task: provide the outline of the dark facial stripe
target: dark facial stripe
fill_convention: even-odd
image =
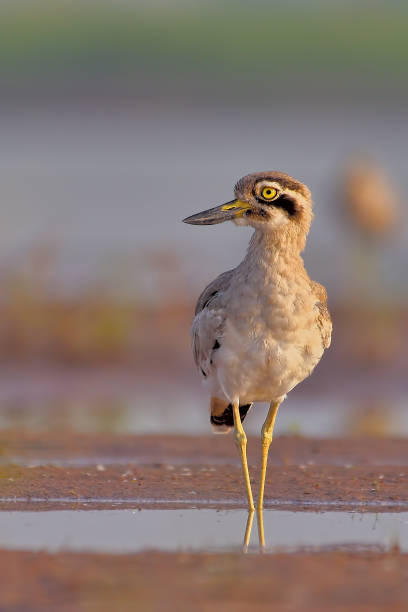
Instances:
[[[268,201],[262,198],[257,196],[254,188],[252,193],[256,200],[261,204],[268,206],[273,206],[281,208],[287,212],[290,217],[294,216],[297,212],[296,205],[295,201],[286,194],[281,194],[276,200]]]
[[[297,212],[296,205],[295,201],[293,199],[286,195],[282,194],[279,198],[270,203],[272,204],[271,205],[282,208],[283,209],[287,212],[290,217],[293,217],[296,213]]]

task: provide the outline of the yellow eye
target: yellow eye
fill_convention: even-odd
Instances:
[[[262,198],[266,200],[270,200],[274,199],[277,195],[277,190],[271,187],[270,187],[267,186],[263,188],[261,194]]]

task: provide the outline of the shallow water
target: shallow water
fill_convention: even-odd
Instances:
[[[4,549],[40,551],[84,551],[104,553],[133,553],[151,549],[166,551],[223,551],[240,549],[248,515],[246,510],[221,510],[203,509],[167,510],[115,510],[93,511],[0,512],[0,547]],[[386,550],[396,545],[404,552],[408,551],[408,513],[376,513],[328,512],[323,513],[264,510],[264,524],[267,549],[271,551],[282,550],[294,551],[305,548],[374,547]],[[250,545],[255,547],[257,543],[256,522],[255,518]]]

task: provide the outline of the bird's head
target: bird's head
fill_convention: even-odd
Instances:
[[[236,183],[234,190],[235,197],[232,201],[191,216],[184,219],[185,224],[206,225],[221,223],[232,219],[237,225],[249,225],[260,231],[277,235],[291,235],[299,238],[299,247],[303,248],[312,218],[312,204],[310,191],[305,185],[288,175],[277,171],[251,173],[245,176]]]

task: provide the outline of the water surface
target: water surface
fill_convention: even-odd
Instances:
[[[80,511],[0,512],[0,547],[5,549],[42,551],[89,551],[103,553],[134,553],[150,549],[166,551],[222,551],[240,549],[248,515],[245,510],[186,509],[182,510],[128,510]],[[362,514],[351,512],[293,512],[281,510],[264,510],[264,524],[267,549],[273,551],[280,549],[294,551],[301,548],[370,547],[379,547],[386,550],[396,545],[404,552],[408,552],[408,513],[366,513]],[[255,518],[250,545],[257,546],[257,529]]]

